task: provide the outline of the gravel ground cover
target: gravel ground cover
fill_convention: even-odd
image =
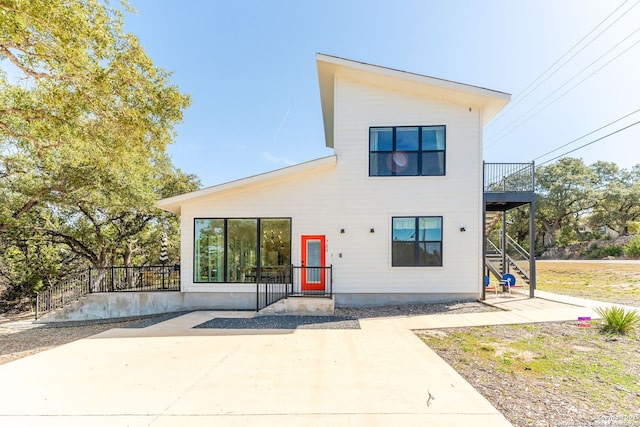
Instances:
[[[411,316],[438,314],[453,314],[477,312],[498,311],[500,310],[494,307],[475,301],[461,301],[457,302],[453,302],[430,304],[408,304],[366,307],[360,307],[356,308],[350,307],[336,307],[335,312],[335,316],[352,316],[360,319],[382,317]]]
[[[88,321],[78,322],[65,322],[42,324],[33,323],[33,319],[8,322],[0,323],[0,365],[15,360],[61,345],[97,334],[113,328],[143,328],[179,316],[185,313],[169,313],[160,315],[135,318]]]
[[[252,318],[215,318],[194,327],[194,328],[219,329],[285,329],[289,330],[294,329],[360,329],[358,319],[354,317],[338,316],[306,316],[284,315],[282,316],[259,316]]]
[[[591,328],[580,327],[575,321],[554,323],[468,328],[455,328],[444,330],[416,331],[419,337],[455,369],[504,415],[516,427],[545,426],[615,426],[640,427],[640,331],[626,336],[607,336],[600,333],[596,321]]]

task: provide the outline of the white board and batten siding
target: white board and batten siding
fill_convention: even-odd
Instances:
[[[343,256],[335,265],[336,291],[380,293],[428,293],[461,294],[478,292],[481,279],[482,202],[481,119],[478,111],[465,105],[459,105],[398,92],[386,87],[374,87],[337,76],[334,83],[335,111],[334,149],[339,161],[335,173],[339,183],[342,200],[349,201],[348,209],[343,209],[343,221],[345,228],[354,230],[341,237],[340,244],[344,247]],[[424,126],[446,125],[446,175],[430,177],[369,177],[369,128],[377,126]],[[391,267],[391,219],[395,216],[443,216],[443,267]],[[374,235],[368,231],[372,228],[376,229]]]
[[[388,295],[386,302],[424,300],[421,296],[474,298],[480,296],[482,283],[483,222],[482,217],[482,127],[511,99],[509,94],[319,54],[317,60],[326,143],[336,154],[325,158],[164,200],[158,204],[162,208],[181,215],[182,292],[195,298],[209,294],[221,300],[228,299],[230,308],[239,295],[248,307],[256,284],[210,283],[193,283],[194,218],[292,218],[292,263],[301,264],[301,235],[326,235],[326,263],[333,265],[333,288],[337,303],[374,303],[377,297]],[[370,127],[403,126],[446,126],[446,176],[402,177],[369,177],[369,131]],[[392,267],[392,217],[441,216],[443,220],[443,265],[435,267]]]
[[[182,284],[184,292],[255,292],[254,284],[215,284],[193,283],[193,236],[194,218],[247,218],[292,217],[292,262],[299,266],[301,258],[300,240],[302,235],[327,235],[327,262],[333,265],[333,289],[336,294],[387,294],[391,293],[420,294],[479,294],[482,273],[481,258],[482,222],[481,119],[480,112],[467,106],[396,92],[388,88],[368,86],[337,76],[335,82],[334,148],[337,159],[335,165],[310,172],[286,174],[273,181],[253,183],[232,190],[218,192],[182,205]],[[369,127],[374,126],[409,126],[414,125],[446,125],[446,177],[369,177]],[[391,267],[391,224],[393,216],[443,216],[443,267]]]

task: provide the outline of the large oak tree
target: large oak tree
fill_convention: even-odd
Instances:
[[[129,11],[126,2],[114,7],[107,1],[91,0],[0,0],[0,239],[0,279],[29,282],[29,277],[52,273],[51,266],[100,265],[115,263],[149,262],[162,230],[177,235],[177,222],[154,208],[156,199],[198,188],[197,179],[176,169],[167,157],[166,148],[175,136],[174,128],[191,100],[170,81],[170,73],[154,65],[134,35],[124,31],[122,10]],[[48,266],[39,267],[34,256],[39,253],[39,261],[49,260]]]

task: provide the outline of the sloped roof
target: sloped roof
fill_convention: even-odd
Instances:
[[[242,188],[250,188],[251,186],[268,184],[272,182],[294,178],[301,175],[328,170],[336,166],[337,160],[337,155],[329,156],[260,174],[209,187],[195,191],[164,199],[157,202],[157,207],[166,211],[172,212],[176,214],[180,214],[182,205],[186,203],[190,203],[209,196],[231,190],[236,190]]]
[[[487,122],[510,101],[510,94],[479,87],[407,72],[317,53],[317,64],[326,142],[327,147],[333,148],[334,83],[336,76],[342,76],[366,84],[387,88],[433,99],[438,99],[482,109],[483,125]],[[294,178],[299,175],[324,171],[336,166],[337,156],[334,155],[253,176],[209,187],[158,201],[157,207],[180,215],[182,205],[223,192],[260,185],[266,185],[282,180]]]
[[[333,147],[334,105],[334,84],[336,75],[363,83],[409,93],[433,99],[440,99],[482,110],[483,125],[485,124],[501,110],[510,100],[510,94],[480,87],[403,71],[318,53],[316,56],[326,143],[326,147]]]

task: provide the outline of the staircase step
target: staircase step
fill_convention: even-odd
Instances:
[[[332,298],[312,297],[290,297],[281,300],[271,305],[264,308],[258,312],[258,315],[293,315],[316,316],[330,316],[334,315],[335,303]]]

